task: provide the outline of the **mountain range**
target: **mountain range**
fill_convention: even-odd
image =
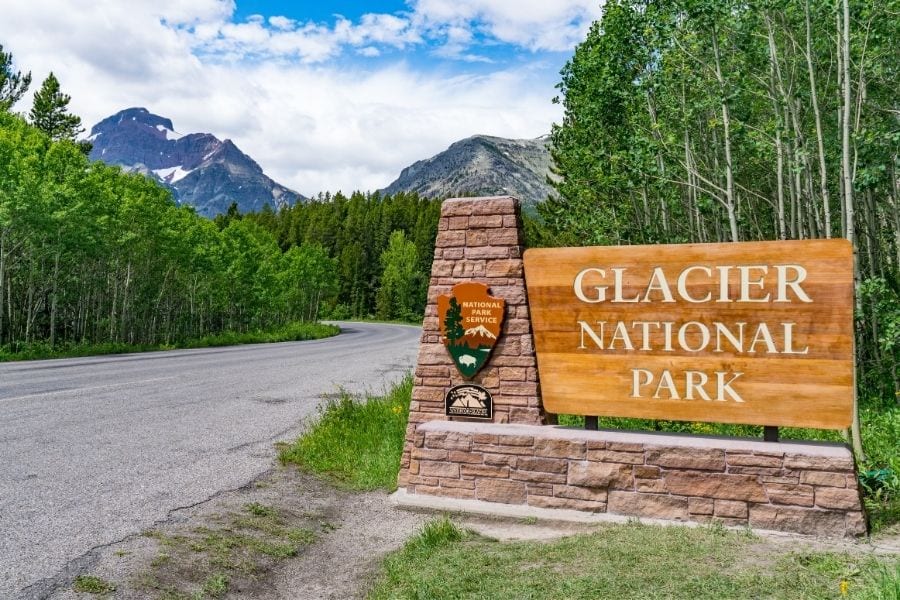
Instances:
[[[545,200],[554,190],[548,182],[551,161],[548,135],[533,139],[511,139],[480,135],[476,135],[454,143],[446,150],[428,159],[419,161],[401,171],[399,178],[381,191],[390,194],[402,191],[415,191],[428,198],[444,198],[453,196],[512,195],[520,198],[527,207]]]
[[[233,201],[241,212],[259,211],[266,205],[279,209],[306,200],[304,196],[272,180],[252,158],[245,154],[230,140],[222,140],[209,133],[177,134],[171,120],[137,107],[123,110],[95,124],[88,139],[94,146],[89,157],[152,177],[171,190],[177,202],[195,207],[199,214],[210,217],[226,212]],[[527,208],[546,199],[553,191],[549,182],[551,161],[548,136],[531,139],[514,139],[477,135],[456,142],[439,154],[406,167],[395,181],[380,191],[384,193],[416,192],[425,197],[439,199],[453,196],[512,195],[521,199]]]
[[[106,118],[94,126],[88,139],[93,145],[90,158],[111,164],[123,166],[124,170],[142,173],[157,180],[170,189],[178,203],[194,206],[199,214],[209,217],[226,212],[233,201],[241,212],[258,211],[266,205],[279,209],[304,199],[300,194],[277,183],[267,176],[256,162],[244,153],[230,140],[221,140],[209,133],[194,133],[183,135],[176,132],[171,120],[151,113],[146,108],[129,108]]]

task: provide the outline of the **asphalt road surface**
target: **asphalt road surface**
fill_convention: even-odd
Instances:
[[[337,393],[340,388],[356,393],[382,391],[414,367],[420,329],[394,325],[342,323],[343,334],[326,340],[0,364],[0,598],[44,598],[73,575],[90,566],[95,550],[149,529],[175,509],[201,503],[220,492],[241,487],[273,466],[273,442],[297,437],[304,418],[314,414],[324,395]]]

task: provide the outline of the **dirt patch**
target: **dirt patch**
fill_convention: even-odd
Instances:
[[[176,511],[167,520],[148,531],[103,549],[93,564],[83,572],[116,588],[104,598],[135,599],[251,598],[255,600],[363,597],[385,553],[400,547],[430,516],[395,509],[384,492],[360,493],[344,491],[294,468],[277,467],[239,490],[229,491],[197,506]],[[84,600],[86,596],[68,587],[49,596],[54,599]]]

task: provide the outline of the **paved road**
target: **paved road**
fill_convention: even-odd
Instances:
[[[419,328],[389,325],[344,323],[342,335],[325,340],[87,358],[0,364],[0,598],[44,598],[69,575],[92,563],[92,550],[144,531],[176,509],[202,502],[221,491],[240,487],[272,466],[273,442],[297,435],[303,418],[314,413],[323,395],[336,392],[340,386],[354,392],[380,391],[414,367]]]

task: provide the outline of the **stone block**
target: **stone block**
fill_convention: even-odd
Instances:
[[[424,477],[455,478],[459,478],[460,474],[460,466],[457,464],[444,462],[426,461],[419,461],[420,466],[419,470],[419,474]]]
[[[665,493],[667,490],[665,480],[661,479],[640,479],[636,478],[634,481],[636,491],[640,492],[657,493]]]
[[[767,502],[765,489],[755,476],[713,473],[678,472],[673,471],[666,474],[665,479],[670,493],[687,496],[698,496],[710,498],[737,500],[753,502]]]
[[[606,508],[606,503],[586,500],[572,499],[561,497],[539,496],[529,496],[528,501],[528,505],[544,508],[566,509],[593,512],[605,512]]]
[[[809,470],[815,470],[839,472],[853,472],[854,466],[848,452],[848,458],[836,457],[822,457],[791,454],[786,455],[784,461],[784,468],[788,469]]]
[[[823,508],[847,510],[861,510],[860,496],[858,490],[852,489],[845,489],[829,487],[820,487],[815,489],[815,502],[816,506]]]
[[[527,471],[518,469],[511,472],[510,478],[514,480],[538,483],[555,484],[565,484],[567,479],[565,474],[534,471]]]
[[[588,461],[569,461],[567,484],[571,485],[598,488],[631,489],[633,485],[632,469],[624,464],[611,464]]]
[[[692,497],[688,499],[688,508],[689,514],[695,515],[712,515],[714,512],[714,500],[707,498]]]
[[[780,484],[774,483],[765,485],[768,495],[770,501],[775,504],[803,506],[810,507],[814,505],[814,498],[813,489],[811,486],[799,484]]]
[[[455,450],[453,451],[449,451],[448,460],[455,463],[478,464],[483,463],[483,453],[460,451]]]
[[[536,456],[561,458],[577,460],[582,459],[586,456],[586,447],[585,442],[568,440],[535,438],[534,452]]]
[[[492,228],[503,227],[503,215],[498,215],[481,215],[473,216],[468,219],[468,228]]]
[[[565,459],[553,458],[531,457],[522,457],[518,459],[517,468],[522,470],[564,474],[567,472],[568,463]]]
[[[844,513],[834,511],[811,509],[798,507],[769,505],[750,505],[749,514],[749,525],[754,528],[793,532],[807,535],[834,536],[855,535],[853,531],[848,530]]]
[[[553,485],[553,495],[558,497],[599,502],[606,502],[608,494],[606,489],[598,489],[582,487],[578,487],[565,485]]]
[[[675,520],[688,520],[688,498],[666,495],[619,491],[610,491],[608,501],[608,512],[617,514],[651,518]]]
[[[783,461],[781,456],[762,455],[728,452],[726,456],[726,461],[729,466],[781,468]]]
[[[510,471],[509,467],[502,466],[482,465],[463,464],[458,466],[461,477],[492,478],[508,478]]]
[[[606,450],[588,450],[588,460],[610,463],[637,464],[643,464],[645,459],[644,452],[622,452]]]
[[[682,448],[676,447],[648,447],[646,451],[646,464],[656,465],[667,468],[688,469],[720,471],[724,471],[726,464],[724,450],[714,449]]]
[[[725,500],[715,500],[714,514],[718,517],[744,519],[748,518],[748,505],[746,502]]]
[[[441,449],[417,448],[413,447],[410,454],[413,459],[437,461],[443,461],[447,459],[448,451]]]
[[[800,482],[806,484],[819,486],[843,488],[847,487],[847,481],[848,475],[841,473],[833,473],[822,471],[805,471],[800,474]]]
[[[511,504],[524,504],[527,496],[527,491],[526,484],[522,482],[499,479],[477,479],[476,484],[475,495],[480,500]]]

